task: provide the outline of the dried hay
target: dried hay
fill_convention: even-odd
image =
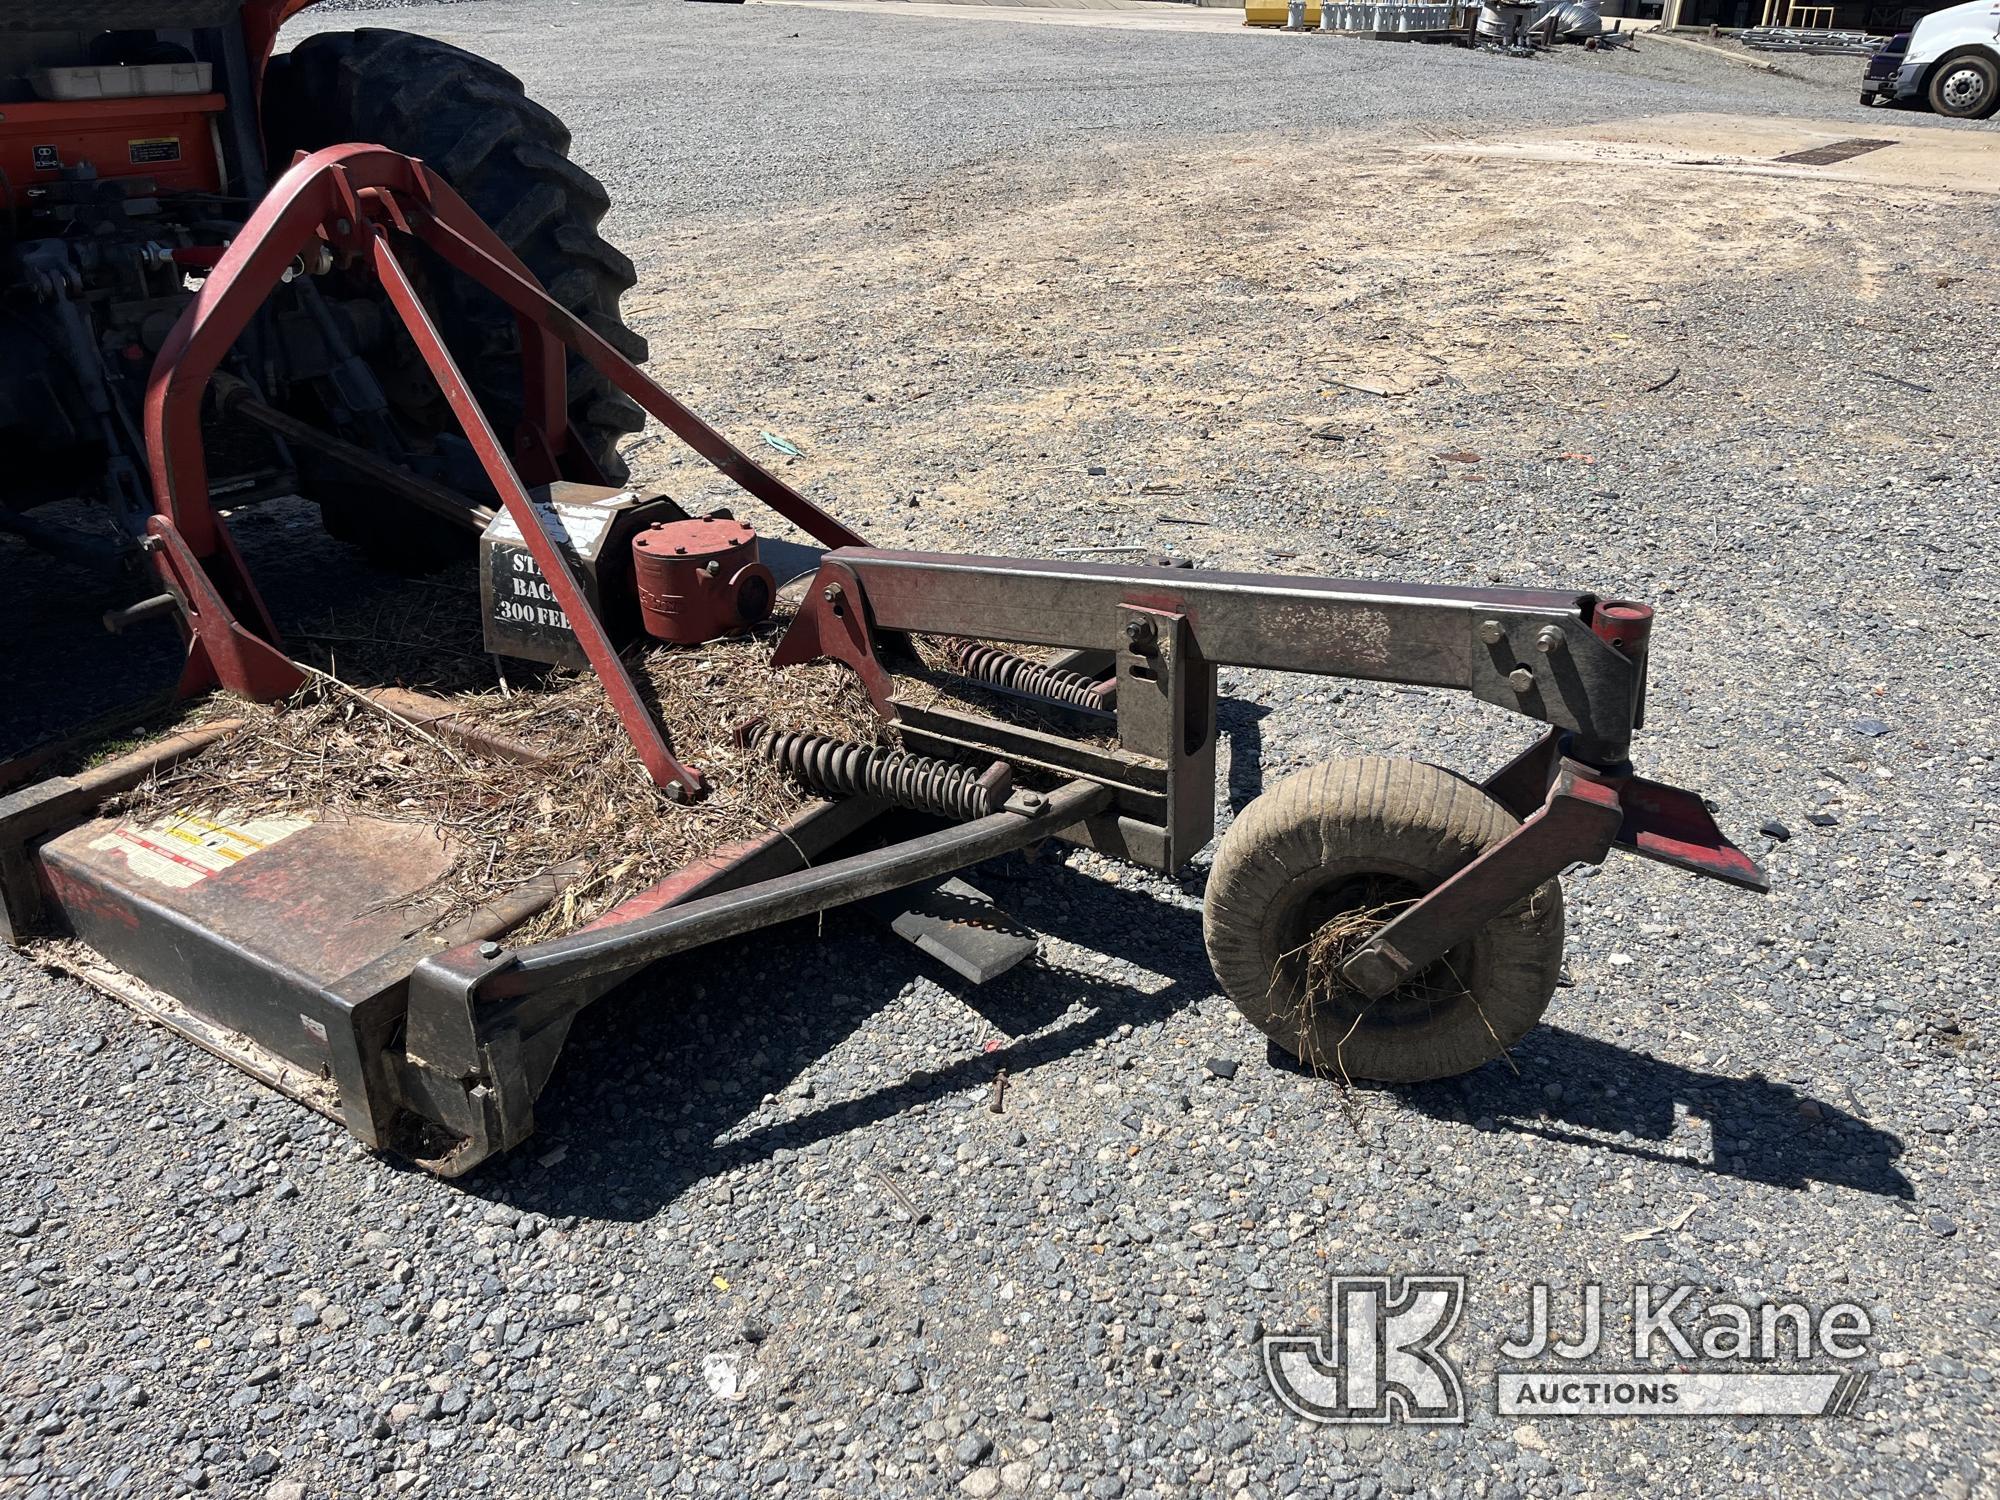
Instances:
[[[320,675],[285,704],[257,706],[218,696],[190,710],[181,723],[231,716],[248,721],[231,739],[164,770],[106,809],[143,822],[187,812],[220,822],[247,815],[365,816],[433,825],[457,850],[451,869],[422,898],[430,928],[447,925],[520,883],[578,861],[588,867],[556,904],[516,933],[530,941],[579,927],[684,866],[728,844],[772,832],[816,799],[757,754],[737,748],[731,733],[746,720],[869,743],[890,742],[854,673],[828,661],[773,672],[768,663],[800,594],[786,589],[776,616],[753,633],[688,649],[649,644],[626,653],[643,695],[648,691],[678,757],[703,769],[711,791],[690,807],[654,789],[595,676],[497,659],[484,651],[477,584],[468,568],[424,578],[393,580],[288,633],[294,657]],[[899,684],[914,697],[1041,728],[1061,727],[1044,710],[953,676],[940,643],[920,638],[915,673]],[[508,737],[554,757],[540,767],[493,759],[366,697],[362,688],[405,685],[449,702],[454,722]]]
[[[853,673],[828,662],[772,672],[768,661],[786,621],[774,620],[753,634],[691,648],[649,646],[626,657],[644,694],[648,688],[678,757],[701,768],[711,781],[710,794],[693,806],[680,805],[652,786],[598,680],[590,673],[538,672],[532,686],[494,685],[494,660],[480,653],[476,593],[420,581],[367,614],[352,612],[298,638],[325,648],[323,673],[284,705],[227,705],[250,722],[229,741],[164,770],[114,804],[127,817],[163,817],[178,811],[353,814],[434,824],[458,849],[453,866],[424,899],[440,907],[432,926],[442,926],[520,882],[578,860],[589,868],[557,904],[518,934],[528,940],[572,929],[725,844],[767,834],[814,800],[762,758],[732,744],[732,729],[758,715],[776,726],[874,743],[884,732]],[[345,683],[400,682],[445,689],[457,722],[475,724],[554,755],[544,767],[493,760],[368,701]]]
[[[1341,971],[1348,959],[1405,907],[1415,904],[1416,896],[1388,898],[1391,882],[1369,881],[1356,904],[1324,922],[1301,945],[1281,955],[1272,983],[1292,974],[1298,976],[1297,999],[1286,1021],[1299,1038],[1299,1058],[1319,1077],[1337,1077],[1345,1089],[1353,1086],[1344,1050],[1376,1003],[1350,986]],[[1464,999],[1472,1003],[1502,1056],[1506,1053],[1472,990],[1464,983],[1447,956],[1390,992],[1399,1002],[1436,1006]],[[1334,1041],[1331,1059],[1325,1051],[1322,1022],[1352,1012],[1352,1018]]]

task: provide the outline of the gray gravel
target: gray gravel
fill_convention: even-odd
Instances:
[[[1126,141],[1255,132],[1350,130],[1406,136],[1440,128],[1562,122],[1677,110],[1872,118],[1858,103],[1859,60],[1849,59],[1854,85],[1842,88],[1758,74],[1655,43],[1634,55],[1567,52],[1554,64],[1419,47],[1240,33],[1190,35],[1029,25],[972,17],[964,23],[803,7],[680,3],[676,0],[486,0],[472,5],[406,7],[393,20],[500,60],[575,128],[578,152],[608,184],[616,207],[613,225],[649,231],[694,215],[800,211],[851,193],[928,180],[992,159],[1041,159],[1047,181]],[[315,8],[287,34],[351,26],[354,18]]]
[[[2000,271],[1965,255],[1966,203],[1812,199],[1780,240],[1848,270],[1735,284],[1699,273],[1547,314],[1553,331],[1492,330],[1511,389],[1475,374],[1410,382],[1396,399],[1325,387],[1351,354],[1420,345],[1412,320],[1460,303],[1368,244],[1398,207],[1350,158],[1355,242],[1305,276],[1240,253],[1170,284],[1135,245],[1204,212],[1145,175],[1197,180],[1273,114],[1376,123],[1385,107],[1466,125],[1670,108],[1802,113],[1786,82],[1719,76],[1700,86],[1576,71],[1526,97],[1506,68],[1399,49],[1369,78],[1248,41],[941,26],[767,7],[649,6],[592,91],[566,49],[640,7],[485,4],[399,17],[491,50],[579,123],[579,154],[613,176],[652,300],[638,313],[662,368],[734,431],[772,425],[805,443],[795,475],[891,537],[1008,550],[1170,542],[1209,561],[1461,581],[1577,581],[1662,605],[1644,769],[1707,790],[1777,882],[1762,902],[1626,859],[1569,878],[1569,980],[1514,1060],[1450,1084],[1354,1096],[1276,1065],[1214,988],[1198,935],[1202,862],[1172,882],[1079,854],[982,870],[979,881],[1045,938],[1040,962],[980,991],[959,988],[853,916],[717,952],[593,1011],[578,1027],[526,1150],[455,1186],[367,1156],[338,1131],[70,982],[0,953],[0,1317],[0,1495],[1071,1494],[1098,1496],[1982,1495],[1995,1493],[1995,909],[2000,824],[1991,633],[2000,532],[1992,386],[1963,357],[2000,339]],[[1313,1429],[1283,1415],[1262,1382],[1256,1337],[1322,1319],[1327,1270],[1465,1271],[1474,1291],[1457,1343],[1478,1393],[1527,1282],[1698,1283],[1719,1293],[1862,1302],[1877,1319],[1869,1392],[1852,1419],[1516,1423],[1478,1404],[1462,1429]],[[1229,798],[1328,755],[1388,749],[1476,771],[1519,743],[1519,726],[1426,693],[1231,675]],[[1130,287],[1086,235],[1019,273],[953,256],[1017,217],[1058,225],[1135,182]],[[1007,309],[1060,326],[1031,354],[986,336]],[[1572,187],[1519,229],[1568,225],[1607,202]],[[1246,388],[1195,415],[1172,399],[1216,389],[1234,348]],[[283,516],[244,531],[260,572],[282,563]],[[342,566],[333,548],[290,560],[292,580]],[[1246,200],[1244,218],[1290,243],[1282,213]],[[1159,374],[1147,351],[1169,345],[1207,360]],[[1273,366],[1287,338],[1342,351]],[[1037,393],[1102,398],[1044,420]],[[984,1107],[998,1066],[1013,1077],[1002,1116]]]

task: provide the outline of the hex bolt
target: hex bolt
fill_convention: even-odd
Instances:
[[[1479,637],[1483,643],[1490,646],[1499,645],[1505,638],[1504,628],[1498,620],[1488,619],[1481,622],[1478,628]]]
[[[489,940],[480,943],[478,951],[481,958],[489,960],[497,958],[502,953],[502,946],[497,942]]]
[[[1541,628],[1537,634],[1537,649],[1545,655],[1562,650],[1566,647],[1566,636],[1559,626],[1548,625]]]
[[[823,592],[823,599],[829,603],[835,603],[844,597],[844,589],[840,583],[828,583]]]
[[[1527,666],[1519,666],[1509,673],[1508,682],[1518,694],[1526,694],[1535,687],[1534,673]]]
[[[1128,620],[1125,626],[1125,635],[1132,650],[1140,654],[1150,654],[1157,636],[1157,629],[1151,621],[1142,619]]]
[[[703,571],[707,576],[712,578],[718,576],[720,572],[720,565],[718,561],[712,559],[703,566]]]

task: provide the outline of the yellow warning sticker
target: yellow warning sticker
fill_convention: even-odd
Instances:
[[[216,821],[194,813],[179,812],[145,826],[124,825],[90,843],[90,849],[123,854],[133,874],[182,890],[311,825],[309,819],[270,817],[231,822]]]
[[[153,137],[128,140],[129,162],[134,165],[164,164],[179,161],[183,157],[180,137]]]

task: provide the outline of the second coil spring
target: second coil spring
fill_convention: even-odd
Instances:
[[[940,759],[803,732],[767,732],[757,737],[756,747],[763,755],[798,780],[829,795],[867,796],[943,817],[967,820],[998,811],[1011,789],[1011,777],[1003,763],[985,773]]]
[[[954,669],[970,678],[1015,692],[1038,695],[1076,708],[1102,710],[1107,706],[1098,683],[1084,674],[1038,663],[1011,652],[964,641],[953,647],[948,656]]]

